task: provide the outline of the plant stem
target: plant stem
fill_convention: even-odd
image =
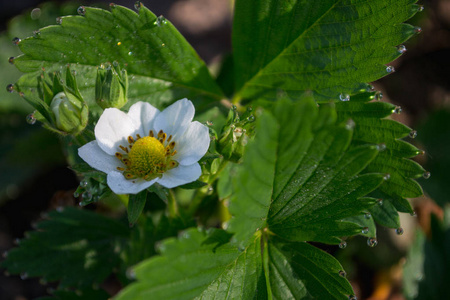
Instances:
[[[169,190],[168,197],[168,202],[167,206],[169,215],[170,218],[174,218],[178,216],[179,215],[178,206],[173,192],[170,188]]]

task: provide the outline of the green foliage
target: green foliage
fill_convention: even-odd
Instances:
[[[233,28],[233,37],[235,80],[237,99],[245,99],[262,98],[274,100],[281,89],[292,98],[297,99],[306,91],[312,91],[317,101],[337,100],[341,97],[354,94],[367,88],[366,84],[390,73],[385,65],[400,55],[396,47],[414,34],[414,27],[401,23],[413,16],[418,10],[414,0],[341,1],[337,0],[315,1],[237,0],[236,4]]]
[[[84,99],[90,99],[89,105],[94,106],[95,83],[98,65],[116,61],[121,67],[125,66],[130,79],[127,108],[136,101],[147,101],[157,106],[170,103],[186,96],[195,102],[197,109],[222,98],[220,90],[211,77],[205,65],[191,47],[169,21],[161,17],[157,17],[141,4],[138,14],[119,5],[111,5],[111,12],[102,9],[85,7],[81,16],[69,16],[58,19],[61,24],[42,28],[37,35],[23,40],[18,44],[23,54],[15,59],[15,65],[21,71],[27,73],[16,83],[17,89],[27,94],[32,94],[31,90],[36,86],[36,79],[43,68],[51,72],[69,64],[73,64],[72,68],[84,76],[80,86]]]
[[[178,194],[155,184],[146,191],[128,197],[128,222],[135,225],[131,229],[119,222],[87,211],[69,208],[51,213],[2,263],[11,273],[27,273],[28,276],[42,276],[45,281],[60,280],[60,287],[88,291],[91,284],[99,284],[117,268],[117,277],[125,287],[116,299],[348,299],[354,293],[338,260],[306,242],[339,244],[343,238],[360,234],[368,237],[376,237],[375,221],[387,227],[400,227],[398,212],[413,212],[406,198],[419,196],[423,191],[414,179],[423,174],[423,168],[409,159],[420,153],[417,148],[402,140],[412,130],[401,123],[386,118],[396,111],[395,105],[370,101],[377,95],[367,91],[368,82],[389,74],[385,65],[400,55],[396,46],[414,34],[414,27],[402,23],[418,10],[414,0],[326,1],[237,0],[235,4],[232,64],[230,58],[215,83],[203,61],[167,19],[157,17],[137,1],[138,13],[111,3],[110,11],[80,6],[79,15],[59,18],[58,24],[44,28],[18,44],[23,54],[14,60],[17,68],[25,73],[15,85],[29,100],[38,97],[35,90],[43,67],[49,73],[70,65],[75,70],[81,93],[89,105],[91,121],[82,138],[93,139],[91,130],[101,109],[94,103],[97,68],[110,64],[125,69],[129,77],[128,102],[124,110],[137,101],[148,101],[159,108],[183,97],[193,99],[197,111],[205,113],[196,118],[205,121],[211,118],[219,121],[210,131],[217,143],[212,143],[208,156],[201,161],[204,177],[181,187]],[[225,211],[227,206],[231,215],[226,231],[191,228],[223,226],[229,211],[217,218],[198,218],[199,207],[207,200]],[[97,185],[94,188],[103,194],[110,192],[104,176],[82,163],[72,167]],[[233,96],[234,105],[227,121],[219,107],[223,94]],[[174,200],[174,195],[192,196],[189,208]],[[55,292],[55,298],[77,299],[77,293]],[[239,115],[239,111],[247,101],[256,106]],[[130,267],[131,278],[125,278],[125,270]],[[384,199],[380,206],[375,198]]]
[[[113,271],[118,265],[120,252],[123,247],[122,243],[128,236],[127,226],[95,213],[73,208],[66,208],[60,212],[56,211],[49,212],[47,219],[36,224],[36,230],[29,233],[28,237],[20,242],[20,247],[10,251],[5,261],[2,262],[2,266],[8,269],[10,273],[15,274],[21,273],[25,276],[33,277],[40,276],[46,281],[60,281],[59,285],[61,288],[70,287],[82,288],[102,283]]]

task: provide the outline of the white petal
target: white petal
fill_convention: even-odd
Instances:
[[[201,169],[200,164],[196,163],[188,166],[179,165],[179,166],[164,173],[162,178],[158,180],[158,183],[167,188],[171,188],[188,183],[192,182],[196,180],[200,177],[201,173]]]
[[[128,144],[127,139],[129,135],[134,137],[138,133],[142,135],[142,131],[131,119],[126,113],[114,108],[109,108],[104,111],[95,127],[95,134],[99,147],[108,154],[113,155],[120,150],[118,145],[127,146]]]
[[[86,144],[78,149],[78,155],[86,162],[92,167],[103,172],[108,173],[113,171],[117,171],[117,167],[121,166],[123,167],[122,163],[114,156],[112,156],[104,152],[98,145],[96,139]]]
[[[176,144],[175,148],[177,152],[174,158],[177,161],[182,165],[190,165],[200,160],[204,156],[208,149],[210,144],[210,140],[209,131],[208,127],[196,121],[195,121],[190,124],[188,128],[183,135],[176,139]]]
[[[128,180],[124,177],[122,173],[116,171],[108,173],[107,179],[107,183],[113,192],[117,194],[136,194],[145,189],[149,187],[158,180],[158,178],[151,181],[147,181],[140,179]]]
[[[155,129],[153,128],[154,118],[161,112],[150,104],[146,102],[137,102],[130,107],[128,114],[138,127],[141,127],[145,136],[149,135],[149,131]]]
[[[171,135],[175,137],[184,133],[193,118],[195,113],[195,109],[191,101],[185,98],[180,100],[179,100],[168,107],[155,117],[154,126],[156,132],[162,129],[168,136]]]

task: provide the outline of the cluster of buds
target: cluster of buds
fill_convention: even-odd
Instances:
[[[252,124],[255,120],[255,117],[252,113],[252,108],[248,107],[246,111],[240,117],[235,106],[233,105],[229,112],[226,123],[222,130],[221,137],[217,140],[216,145],[218,152],[227,160],[237,162],[242,158],[246,146],[250,137],[254,135],[254,125]]]
[[[112,64],[102,65],[98,68],[97,75],[95,93],[95,99],[97,103],[100,107],[104,109],[109,108],[122,108],[127,102],[128,78],[126,69],[121,69],[117,63]]]
[[[80,93],[76,81],[75,75],[67,66],[65,84],[62,78],[60,72],[50,73],[43,72],[38,79],[38,92],[39,98],[32,94],[27,95],[20,93],[30,104],[34,106],[36,110],[34,114],[34,118],[42,123],[48,129],[63,135],[71,134],[76,135],[83,131],[88,122],[88,107]]]

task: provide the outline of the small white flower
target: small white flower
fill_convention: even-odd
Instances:
[[[123,112],[115,108],[105,109],[95,128],[95,140],[79,148],[78,153],[81,158],[94,168],[106,173],[108,186],[117,194],[135,194],[149,187],[156,182],[167,188],[171,188],[197,180],[201,174],[201,168],[197,161],[205,155],[210,143],[209,129],[204,125],[196,121],[192,122],[195,111],[192,102],[185,98],[174,103],[161,112],[147,102],[139,102],[132,105],[128,113]]]

